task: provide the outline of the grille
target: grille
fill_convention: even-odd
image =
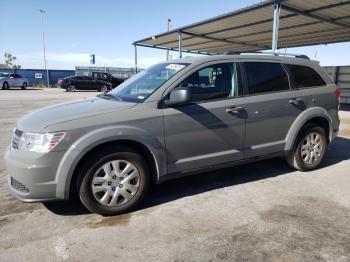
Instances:
[[[23,192],[28,193],[29,191],[29,189],[23,184],[17,180],[15,178],[11,177],[11,186],[17,190]]]

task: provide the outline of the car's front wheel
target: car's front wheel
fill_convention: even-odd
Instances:
[[[120,148],[117,152],[113,149],[107,149],[91,157],[83,164],[78,179],[78,190],[80,199],[87,209],[95,213],[102,215],[116,215],[132,210],[143,199],[146,194],[149,184],[148,166],[143,157],[139,154],[128,148]]]
[[[9,89],[9,84],[6,82],[4,82],[2,88],[2,89],[7,90],[5,89]]]
[[[293,167],[301,171],[310,171],[316,169],[320,166],[321,162],[324,157],[326,151],[327,145],[327,141],[326,134],[325,130],[321,127],[314,124],[310,124],[305,126],[301,132],[293,151],[287,158],[288,163]]]

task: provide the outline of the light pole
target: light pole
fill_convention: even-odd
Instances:
[[[167,29],[168,33],[170,29],[170,24],[171,20],[172,19],[168,18],[167,23]],[[166,55],[166,61],[169,61],[169,50],[167,50]]]
[[[44,15],[46,12],[45,10],[41,9],[38,11],[41,13],[42,23],[42,39],[43,43],[44,59],[44,64],[47,75],[47,87],[49,87],[49,73],[47,68],[46,53],[45,41],[44,24]]]

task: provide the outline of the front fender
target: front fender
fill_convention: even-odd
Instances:
[[[299,115],[294,121],[287,134],[286,138],[285,151],[288,151],[293,150],[294,145],[299,133],[301,129],[310,119],[318,117],[324,118],[328,122],[329,126],[329,137],[331,142],[333,135],[333,128],[331,128],[332,124],[332,119],[328,112],[323,108],[319,107],[313,107],[307,109],[301,113]]]
[[[95,130],[86,134],[81,137],[71,145],[64,155],[57,170],[56,176],[57,188],[56,195],[58,199],[68,199],[71,181],[76,166],[85,154],[97,146],[107,142],[122,140],[131,140],[142,144],[147,147],[152,154],[156,163],[157,173],[157,180],[162,175],[166,174],[166,156],[164,147],[161,142],[146,131],[140,128],[125,126],[110,126]]]

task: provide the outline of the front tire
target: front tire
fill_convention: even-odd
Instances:
[[[131,149],[125,148],[120,148],[117,152],[114,147],[99,152],[90,157],[83,165],[77,181],[79,196],[81,201],[87,209],[93,212],[104,216],[122,214],[135,208],[142,200],[146,195],[149,185],[149,172],[147,163],[141,155]]]
[[[327,145],[326,131],[321,127],[317,125],[313,124],[309,124],[303,128],[298,139],[294,149],[292,153],[287,157],[287,162],[293,167],[301,171],[310,171],[316,169],[320,166],[323,159],[326,151]]]
[[[9,84],[6,82],[4,82],[2,88],[4,90],[9,89]]]

